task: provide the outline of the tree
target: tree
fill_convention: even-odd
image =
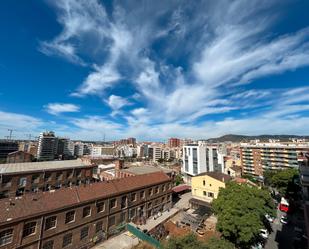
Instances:
[[[175,182],[176,186],[177,186],[182,183],[183,183],[183,179],[181,174],[177,174],[175,177]]]
[[[212,239],[211,237],[207,243],[207,248],[210,249],[235,249],[235,248],[234,244],[222,238],[212,237]]]
[[[281,195],[287,195],[287,194],[289,191],[294,189],[294,178],[298,176],[298,172],[297,170],[293,168],[288,168],[290,169],[281,170],[275,173],[271,176],[271,185],[278,190]]]
[[[230,241],[238,247],[245,248],[251,245],[258,238],[259,230],[264,227],[263,222],[265,214],[275,215],[274,204],[269,192],[261,189],[244,184],[245,185],[240,185],[234,182],[230,182],[226,184],[226,188],[221,188],[217,199],[213,201],[213,209],[218,218],[217,229],[222,235],[226,239]]]
[[[189,234],[181,237],[174,237],[170,238],[163,248],[166,249],[208,249],[205,242],[203,242],[197,239],[196,235],[192,233]]]

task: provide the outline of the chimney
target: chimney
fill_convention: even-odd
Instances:
[[[118,171],[122,169],[123,167],[123,160],[118,160],[116,161],[115,162],[115,170]]]

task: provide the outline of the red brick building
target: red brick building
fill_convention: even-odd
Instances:
[[[168,141],[168,145],[170,148],[179,147],[180,147],[180,139],[176,138],[169,138]]]
[[[23,163],[16,163],[0,164],[0,199],[5,198],[19,196],[28,193],[42,191],[47,191],[64,187],[68,187],[76,185],[89,184],[94,181],[93,174],[98,169],[96,165],[86,163],[78,159],[79,160],[54,161]]]
[[[25,195],[21,197],[5,199],[0,200],[0,247],[4,249],[23,248],[32,249],[36,248],[51,249],[64,248],[68,249],[85,248],[89,248],[99,241],[106,239],[109,235],[114,233],[118,225],[131,221],[136,222],[143,218],[147,218],[153,215],[157,212],[163,212],[171,207],[171,192],[172,184],[171,179],[165,174],[160,172],[150,174],[128,177],[129,178],[118,179],[107,182],[99,182],[88,185],[69,188],[64,188],[59,190]]]

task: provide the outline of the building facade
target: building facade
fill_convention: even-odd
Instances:
[[[21,163],[12,163],[0,165],[0,198],[5,198],[21,196],[27,193],[32,193],[57,189],[76,185],[89,184],[93,182],[93,173],[96,172],[97,166],[95,165],[85,163],[80,160],[68,160],[64,161],[41,162]]]
[[[19,149],[18,143],[13,141],[3,140],[1,140],[0,143],[0,160],[4,161],[5,163],[8,154],[12,152],[18,151]]]
[[[192,177],[192,183],[191,187],[192,191],[192,197],[195,198],[199,199],[206,202],[211,202],[218,197],[219,192],[220,188],[225,188],[225,183],[232,179],[230,176],[222,173],[216,172],[206,172],[208,173],[203,173],[196,176]]]
[[[54,132],[50,131],[51,132],[44,132],[40,133],[38,144],[37,157],[38,160],[43,161],[54,160],[57,153],[58,142],[58,138],[56,137],[55,136]]]
[[[8,154],[7,158],[6,163],[16,163],[31,162],[33,159],[33,155],[29,153],[22,151],[16,151]]]
[[[171,148],[180,147],[181,142],[180,139],[176,138],[169,138],[168,141],[168,146]]]
[[[241,144],[241,163],[243,170],[243,174],[249,174],[253,175],[262,176],[265,170],[279,170],[289,168],[298,168],[298,160],[301,155],[309,151],[309,144],[303,143],[257,143],[255,144]]]
[[[182,171],[184,174],[184,179],[187,183],[191,183],[190,182],[191,177],[206,172],[210,172],[214,171],[219,172],[224,172],[224,158],[225,154],[221,147],[217,145],[208,144],[203,142],[197,142],[199,143],[185,145],[183,148],[183,164]]]
[[[8,200],[0,200],[0,207],[3,211],[0,215],[0,247],[7,249],[28,248],[56,249],[61,248],[73,249],[80,248],[89,248],[99,242],[116,233],[119,226],[128,222],[133,222],[138,223],[154,215],[158,212],[163,212],[169,209],[172,205],[171,198],[171,190],[172,186],[171,179],[162,172],[151,174],[131,177],[105,182],[101,182],[90,185],[63,189],[58,191],[26,195],[18,199]]]

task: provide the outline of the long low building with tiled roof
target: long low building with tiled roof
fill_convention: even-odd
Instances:
[[[46,192],[42,192],[25,195],[20,197],[10,198],[0,200],[0,248],[41,248],[45,249],[58,248],[82,248],[82,246],[91,246],[105,238],[110,234],[117,232],[117,226],[127,221],[141,222],[158,212],[163,212],[171,207],[171,197],[172,179],[162,172],[157,172],[148,174],[140,175],[104,182],[93,183],[88,185],[71,187]]]
[[[53,161],[39,162],[17,163],[0,164],[0,199],[5,198],[19,196],[27,193],[52,190],[67,186],[71,186],[83,184],[88,184],[94,181],[93,177],[93,173],[96,173],[98,166],[89,162],[78,159],[76,160]]]

